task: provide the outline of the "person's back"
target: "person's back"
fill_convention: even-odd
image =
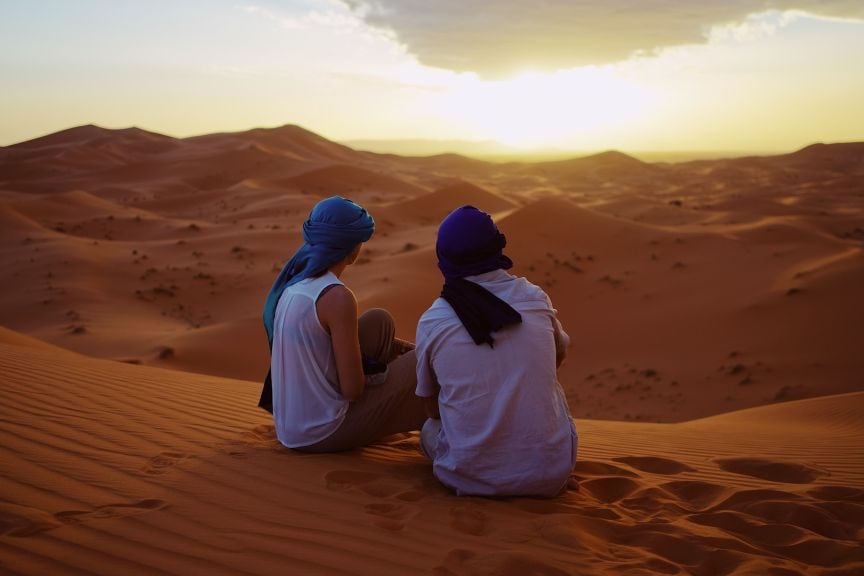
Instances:
[[[436,477],[459,494],[553,496],[566,485],[576,457],[577,437],[564,394],[557,380],[557,368],[563,358],[569,340],[557,319],[547,295],[539,287],[505,272],[513,263],[501,252],[507,242],[487,214],[467,205],[451,213],[439,227],[437,247],[439,266],[446,280],[441,295],[422,316],[417,328],[417,395],[426,398],[429,417],[421,432],[421,446],[432,461]]]
[[[449,303],[439,298],[421,318],[418,328],[418,395],[429,396],[434,392],[427,384],[437,380],[440,387],[438,402],[441,423],[435,441],[434,474],[445,484],[461,494],[490,495],[496,494],[550,496],[558,493],[566,483],[575,461],[576,437],[565,398],[556,377],[554,313],[544,292],[523,278],[516,278],[500,270],[466,278],[482,286],[521,313],[522,323],[495,332],[494,347],[476,345]]]
[[[319,442],[334,432],[343,421],[349,404],[340,393],[337,369],[329,335],[320,325],[316,311],[316,303],[324,290],[335,284],[343,284],[329,272],[319,277],[306,279],[285,289],[276,308],[273,346],[279,353],[274,355],[271,364],[273,384],[273,410],[275,430],[279,440],[287,447],[302,447]]]

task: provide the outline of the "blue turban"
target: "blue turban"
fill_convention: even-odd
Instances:
[[[375,226],[372,216],[363,208],[354,202],[338,196],[333,196],[318,202],[313,208],[302,228],[303,238],[305,242],[283,268],[274,283],[265,301],[263,319],[269,344],[272,348],[275,313],[279,299],[286,288],[306,278],[318,276],[351,253],[356,246],[371,239]]]
[[[493,348],[494,342],[491,333],[510,325],[521,323],[521,315],[506,302],[496,296],[480,285],[465,279],[465,277],[512,267],[513,261],[501,252],[506,245],[506,238],[498,229],[489,215],[470,205],[465,205],[455,210],[439,225],[436,247],[439,267],[446,280],[441,295],[451,306],[470,335],[477,345],[486,344]]]

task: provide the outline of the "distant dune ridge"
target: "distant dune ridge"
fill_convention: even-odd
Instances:
[[[0,475],[0,572],[18,574],[102,573],[272,573],[290,565],[307,574],[826,574],[864,574],[864,356],[862,350],[864,274],[864,143],[817,144],[789,154],[668,163],[648,163],[615,151],[566,160],[489,162],[452,154],[413,158],[357,151],[295,126],[178,139],[134,128],[111,130],[89,125],[0,148],[0,228],[3,292],[0,302],[0,425],[4,463]],[[267,415],[254,406],[269,357],[259,311],[276,272],[301,242],[300,226],[314,203],[333,193],[361,202],[376,217],[377,233],[344,277],[364,308],[383,305],[395,314],[399,336],[412,339],[417,320],[441,289],[434,251],[436,226],[451,209],[468,202],[493,214],[507,239],[514,270],[547,290],[574,342],[559,376],[581,432],[581,459],[567,492],[555,501],[456,499],[435,483],[412,434],[346,455],[302,457],[278,446]]]

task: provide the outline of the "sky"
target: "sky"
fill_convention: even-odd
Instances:
[[[84,123],[116,128],[134,126],[178,137],[295,123],[336,141],[410,139],[493,141],[521,149],[790,151],[815,142],[864,141],[864,0],[849,0],[434,0],[0,0],[0,147]]]

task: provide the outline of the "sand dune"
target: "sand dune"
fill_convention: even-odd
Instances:
[[[296,126],[176,139],[140,130],[83,126],[0,149],[0,381],[3,466],[0,470],[0,572],[18,574],[113,573],[274,573],[288,567],[303,574],[821,574],[835,576],[864,573],[864,467],[862,458],[864,237],[864,147],[858,143],[813,146],[781,156],[650,164],[616,152],[547,163],[486,162],[455,155],[411,158],[354,151]],[[386,307],[395,315],[398,336],[412,340],[418,318],[442,288],[434,250],[436,225],[451,209],[468,202],[494,214],[507,239],[514,270],[547,290],[573,340],[559,375],[581,432],[581,458],[567,493],[551,501],[456,499],[435,482],[413,436],[399,437],[352,454],[304,457],[277,445],[268,416],[254,407],[268,359],[260,318],[262,302],[278,270],[301,242],[300,229],[312,205],[330,193],[362,201],[376,219],[378,231],[343,277],[363,308]]]
[[[215,573],[271,573],[289,566],[301,573],[425,574],[726,573],[853,573],[864,568],[860,539],[864,509],[863,394],[857,393],[782,404],[673,425],[580,421],[582,457],[566,493],[555,500],[457,498],[435,483],[412,435],[353,453],[323,456],[297,455],[277,445],[268,416],[255,408],[258,384],[91,359],[47,349],[6,331],[0,334],[3,453],[0,511],[4,570],[13,573]]]
[[[647,174],[655,175],[659,170],[657,167],[617,151],[609,151],[589,156],[571,159],[542,162],[526,166],[526,170],[538,170],[556,175],[562,178],[573,178],[591,175],[599,177],[613,178],[640,176]]]
[[[260,341],[249,337],[274,274],[299,243],[299,228],[309,209],[322,195],[338,193],[364,201],[378,221],[378,232],[347,276],[362,305],[392,308],[401,337],[411,338],[418,317],[441,288],[434,255],[434,236],[439,218],[463,202],[497,213],[517,272],[546,288],[574,339],[573,351],[561,377],[577,416],[672,422],[790,398],[857,390],[864,365],[850,338],[860,324],[861,246],[864,234],[860,196],[845,185],[862,179],[858,144],[822,145],[789,155],[652,165],[616,152],[542,164],[484,162],[451,155],[415,159],[357,152],[294,126],[176,140],[138,130],[109,130],[87,125],[0,150],[0,167],[7,269],[0,317],[6,325],[88,354],[253,379],[262,374]],[[58,153],[75,149],[110,150],[116,157],[100,166],[56,160]],[[226,340],[224,364],[211,362],[203,352],[215,344],[214,333]],[[37,173],[20,172],[21,165],[36,165]],[[172,361],[162,355],[165,348],[175,349]],[[164,147],[140,148],[149,142],[164,143]]]
[[[421,194],[404,201],[392,203],[375,210],[379,220],[390,227],[403,230],[420,227],[431,227],[437,230],[437,226],[450,212],[463,205],[468,204],[476,206],[482,206],[485,211],[494,214],[514,208],[515,204],[503,197],[468,182],[462,181],[449,184],[430,193]]]
[[[423,189],[385,174],[376,173],[363,168],[345,165],[334,165],[304,173],[283,183],[306,194],[314,194],[320,197],[339,195],[355,199],[359,202],[379,203],[408,198],[424,193]]]
[[[311,158],[337,161],[342,160],[356,160],[361,154],[346,146],[328,140],[299,126],[293,125],[287,125],[270,129],[257,128],[233,135],[239,139],[255,142],[284,153],[291,152],[307,160]]]

